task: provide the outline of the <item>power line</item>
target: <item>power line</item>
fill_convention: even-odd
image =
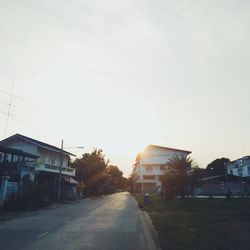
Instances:
[[[4,106],[0,104],[0,108],[1,108],[6,111],[7,114],[8,110],[5,106]]]
[[[25,123],[24,123],[20,121],[14,117],[10,117],[13,121],[28,129],[29,129],[29,132],[31,129],[32,132],[40,136],[44,136],[43,137],[45,136],[39,132],[35,129],[31,127]]]
[[[0,113],[7,115],[7,112],[2,109],[1,108],[0,106]]]
[[[9,96],[11,95],[16,98],[21,99],[23,98],[16,95],[13,95],[12,91],[11,93],[10,93],[6,91],[2,90],[0,90],[0,92],[1,92]]]

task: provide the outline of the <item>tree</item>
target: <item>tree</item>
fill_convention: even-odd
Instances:
[[[196,187],[201,186],[202,181],[200,180],[204,177],[205,177],[206,170],[203,168],[201,168],[196,165],[197,166],[192,167],[192,173],[189,177],[189,183],[190,189],[192,194],[194,194],[194,192],[196,188]]]
[[[186,193],[187,193],[188,189],[189,180],[187,172],[191,169],[193,160],[189,157],[183,156],[174,156],[167,164],[167,168],[168,170],[166,174],[162,176],[161,180],[163,188],[168,196],[180,195],[183,199]]]
[[[207,165],[206,170],[206,174],[207,178],[209,176],[224,175],[225,173],[225,163],[229,162],[230,160],[228,158],[224,158],[225,157],[221,158],[218,158]]]
[[[119,170],[120,169],[116,166],[111,165],[107,167],[107,173],[109,177],[109,186],[110,192],[114,192],[118,190],[119,189],[123,189],[123,177],[123,172]]]
[[[76,170],[76,176],[80,183],[84,183],[85,189],[84,187],[83,193],[86,194],[92,194],[92,195],[104,193],[107,186],[108,176],[106,170],[108,166],[109,160],[105,160],[105,155],[104,155],[102,150],[100,149],[94,149],[93,152],[83,154],[81,158],[77,158],[72,164],[72,165]]]

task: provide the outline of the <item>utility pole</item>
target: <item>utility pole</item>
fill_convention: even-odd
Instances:
[[[61,177],[62,173],[63,161],[63,138],[61,141],[61,146],[60,161],[59,171],[58,182],[58,190],[57,199],[59,200],[61,197]]]
[[[64,142],[62,138],[61,142],[61,146],[60,159],[59,174],[58,179],[57,194],[57,199],[59,200],[61,197],[61,193],[62,187],[61,182],[62,184],[62,173],[63,163],[64,147]],[[77,147],[66,147],[66,149],[71,148],[83,149],[85,147],[79,146]]]

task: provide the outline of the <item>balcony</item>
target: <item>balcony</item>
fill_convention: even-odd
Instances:
[[[38,164],[36,167],[36,171],[43,171],[47,172],[58,173],[59,175],[60,169],[61,167],[61,174],[64,175],[71,176],[75,176],[75,170],[74,168],[66,167],[62,167],[53,165],[43,164]]]

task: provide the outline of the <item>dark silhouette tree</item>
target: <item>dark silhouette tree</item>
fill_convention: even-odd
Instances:
[[[172,158],[171,158],[169,162],[167,164],[167,173],[162,176],[161,180],[163,188],[164,189],[167,196],[170,196],[179,195],[183,198],[188,191],[189,179],[188,175],[188,171],[190,171],[192,166],[192,160],[190,157],[182,156],[176,156]]]
[[[111,165],[107,167],[107,173],[109,177],[109,188],[110,192],[114,192],[118,190],[123,188],[123,172],[119,170],[120,169],[116,166]]]
[[[213,161],[207,165],[206,169],[206,173],[205,174],[207,178],[209,176],[224,175],[226,170],[225,169],[225,163],[229,162],[230,160],[227,158],[226,158],[222,157],[224,158],[219,158]]]
[[[83,187],[83,183],[85,187],[82,194],[93,194],[91,195],[101,194],[105,192],[107,185],[108,177],[107,172],[106,170],[108,166],[109,160],[105,160],[105,155],[104,155],[102,150],[100,149],[94,149],[93,152],[83,154],[81,158],[77,158],[72,164],[72,165],[76,170],[76,176]]]

